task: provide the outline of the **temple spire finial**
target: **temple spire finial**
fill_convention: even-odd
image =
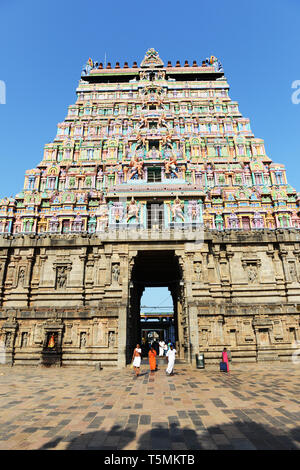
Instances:
[[[148,67],[146,68],[153,67],[162,67],[165,65],[159,56],[158,52],[153,48],[149,48],[151,49],[148,49],[142,62],[141,61],[140,67]]]

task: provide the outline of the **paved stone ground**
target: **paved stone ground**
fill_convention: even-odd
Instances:
[[[300,365],[280,364],[232,365],[230,374],[220,373],[217,369],[193,370],[183,365],[178,365],[174,377],[165,376],[164,366],[151,376],[147,366],[143,366],[142,375],[136,380],[131,369],[100,372],[90,368],[64,368],[58,369],[7,367],[0,368],[0,450],[50,449],[161,450],[234,449],[300,449]]]

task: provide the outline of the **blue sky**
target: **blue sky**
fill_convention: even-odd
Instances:
[[[163,287],[158,287],[154,288],[145,288],[141,298],[141,307],[158,307],[162,310],[150,309],[140,309],[146,313],[151,311],[158,312],[169,312],[173,311],[173,303],[171,295],[168,289]]]
[[[0,80],[6,83],[6,104],[0,104],[0,197],[14,195],[22,189],[25,170],[36,166],[42,158],[44,144],[52,141],[55,136],[57,123],[64,120],[68,106],[76,101],[75,92],[83,65],[89,57],[102,62],[105,56],[114,65],[116,61],[140,62],[149,47],[155,47],[164,61],[199,61],[213,54],[222,61],[231,89],[230,97],[238,101],[243,115],[249,117],[254,135],[265,140],[267,153],[272,160],[286,165],[289,182],[299,191],[300,185],[298,181],[300,145],[299,140],[300,106],[292,103],[292,82],[300,80],[299,57],[300,30],[299,26],[300,4],[299,0],[254,0],[248,1],[226,0],[180,2],[175,0],[143,2],[134,0],[127,2],[117,0],[113,2],[68,0],[0,0],[1,27],[0,32]]]

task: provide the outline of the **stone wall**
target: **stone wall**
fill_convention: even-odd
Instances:
[[[92,365],[100,361],[103,366],[125,367],[126,353],[131,346],[129,335],[131,316],[128,308],[129,282],[136,253],[145,250],[173,250],[182,271],[181,304],[179,319],[179,345],[186,359],[195,365],[195,353],[204,352],[207,362],[217,362],[224,345],[231,350],[234,361],[289,360],[300,337],[300,232],[295,230],[245,232],[231,231],[220,232],[210,231],[204,232],[203,241],[196,243],[185,232],[185,238],[175,234],[168,238],[154,239],[145,234],[137,239],[124,233],[104,240],[97,235],[19,236],[5,236],[0,238],[0,334],[5,345],[6,363],[23,364]],[[55,348],[48,347],[52,334],[55,341]]]

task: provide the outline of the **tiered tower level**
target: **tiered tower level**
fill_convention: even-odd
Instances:
[[[140,304],[145,287],[166,286],[170,291],[174,307],[174,334],[179,358],[195,365],[197,353],[204,352],[206,364],[218,363],[224,346],[231,349],[233,361],[291,360],[300,342],[300,239],[299,194],[287,182],[284,166],[273,162],[266,154],[263,140],[253,137],[248,119],[242,116],[236,102],[230,100],[228,86],[221,63],[213,56],[199,63],[164,64],[155,50],[149,49],[140,65],[99,64],[89,60],[83,69],[77,92],[77,102],[71,106],[52,143],[46,144],[43,158],[36,168],[26,172],[24,188],[15,198],[5,198],[0,201],[0,360],[2,364],[1,345],[5,345],[5,361],[12,364],[82,364],[124,367],[131,360],[133,348],[141,339]]]
[[[273,162],[266,154],[263,140],[255,137],[251,131],[249,119],[242,116],[237,103],[229,98],[229,88],[220,62],[213,56],[199,64],[164,64],[155,50],[149,49],[139,67],[135,61],[132,66],[116,64],[114,68],[109,63],[104,67],[90,59],[84,68],[77,90],[77,102],[69,107],[65,120],[59,124],[55,140],[45,146],[43,159],[36,168],[26,171],[24,189],[14,198],[5,198],[0,201],[0,233],[31,233],[102,232],[109,227],[133,225],[148,228],[150,219],[148,201],[156,197],[160,204],[160,225],[165,228],[185,224],[202,224],[207,228],[216,230],[233,229],[239,230],[289,228],[300,228],[299,195],[288,183],[284,166]]]

